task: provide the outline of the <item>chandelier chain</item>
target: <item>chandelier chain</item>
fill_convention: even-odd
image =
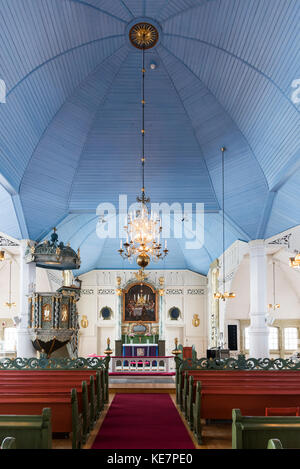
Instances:
[[[150,201],[150,198],[146,197],[145,192],[145,75],[146,71],[145,66],[145,52],[146,46],[142,46],[142,51],[142,81],[141,85],[142,91],[142,127],[141,131],[142,141],[141,149],[142,153],[141,159],[142,167],[142,181],[141,196],[137,196],[137,202],[141,205],[131,213],[126,216],[126,224],[125,228],[127,236],[126,242],[120,242],[120,248],[118,251],[122,258],[131,261],[135,258],[138,265],[143,269],[148,265],[151,260],[156,262],[165,258],[168,253],[166,240],[164,248],[162,248],[161,235],[162,230],[160,218],[153,212],[149,213],[147,205]],[[144,42],[143,34],[148,33],[141,30],[139,32],[141,42]]]

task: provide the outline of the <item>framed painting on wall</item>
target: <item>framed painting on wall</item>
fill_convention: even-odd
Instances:
[[[138,283],[132,285],[126,290],[123,293],[123,322],[136,322],[140,321],[149,323],[158,321],[158,311],[157,292],[151,285],[147,284],[142,284]]]

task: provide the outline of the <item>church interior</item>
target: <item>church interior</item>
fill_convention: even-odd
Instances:
[[[234,449],[300,449],[300,189],[297,181],[300,169],[300,0],[0,0],[0,449],[132,450],[135,455],[141,449],[186,451]]]

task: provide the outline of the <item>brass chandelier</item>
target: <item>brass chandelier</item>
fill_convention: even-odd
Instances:
[[[221,148],[222,156],[222,211],[223,245],[223,256],[222,254],[223,261],[222,259],[223,267],[223,292],[218,292],[214,293],[214,299],[218,300],[222,300],[225,301],[226,299],[235,298],[236,294],[232,292],[226,292],[225,289],[225,176],[224,155],[226,148],[224,147]]]
[[[145,51],[147,39],[147,31],[140,30],[138,34],[146,36],[140,38],[140,43],[143,44],[142,51],[142,124],[141,134],[142,138],[142,155],[141,159],[142,171],[142,184],[141,195],[137,197],[138,208],[126,216],[126,225],[124,229],[126,233],[126,242],[120,242],[120,248],[118,251],[123,259],[127,259],[132,262],[135,258],[138,265],[143,269],[152,261],[157,262],[165,258],[168,253],[167,244],[165,240],[164,250],[162,246],[161,235],[162,229],[161,222],[157,214],[149,212],[147,205],[150,203],[150,198],[145,196],[145,102]]]

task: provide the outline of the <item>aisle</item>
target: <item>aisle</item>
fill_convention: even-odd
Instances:
[[[98,434],[91,449],[194,449],[194,445],[169,394],[121,394],[116,394]]]

